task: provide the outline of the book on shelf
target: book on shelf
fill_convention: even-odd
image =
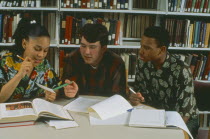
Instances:
[[[8,123],[21,122],[32,121],[36,121],[38,118],[43,117],[51,119],[58,119],[69,120],[73,120],[73,119],[69,113],[68,114],[67,110],[63,109],[63,106],[55,104],[39,98],[37,98],[32,101],[25,101],[6,103],[1,103],[0,106],[0,123]]]

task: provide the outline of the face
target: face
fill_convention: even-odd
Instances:
[[[105,51],[106,51],[107,47],[105,46],[102,47],[99,41],[98,41],[94,43],[90,43],[87,41],[86,40],[83,36],[81,40],[80,52],[86,64],[89,64],[93,66],[97,66],[101,60]]]
[[[24,57],[29,57],[31,58],[34,65],[34,67],[41,63],[43,61],[47,54],[49,49],[50,42],[50,38],[48,37],[35,37],[33,38],[29,38],[29,40],[24,40],[22,41],[22,45],[25,50],[23,56]]]
[[[154,38],[150,38],[145,36],[143,36],[141,40],[141,47],[139,51],[140,59],[144,61],[145,62],[151,61],[153,62],[158,61],[161,55],[160,56],[161,52],[161,48],[159,47],[158,46],[156,40]]]

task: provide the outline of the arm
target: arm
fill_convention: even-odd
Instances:
[[[26,75],[30,75],[30,74],[33,69],[33,64],[31,63],[31,59],[27,57],[22,63],[20,68],[17,74],[10,80],[4,85],[2,87],[0,93],[0,102],[4,102],[8,100],[13,93],[15,89],[18,85],[22,78]]]
[[[196,109],[197,111],[196,103],[194,95],[194,88],[192,75],[190,69],[188,67],[184,67],[180,74],[179,79],[178,77],[179,86],[180,86],[177,91],[177,97],[176,106],[175,104],[176,111],[178,111],[181,115],[184,121],[187,122],[191,116],[196,115]]]
[[[120,66],[116,71],[113,78],[112,90],[111,90],[113,93],[114,94],[118,93],[124,97],[127,98],[126,89],[127,85],[126,80],[125,66],[124,63],[120,65]]]

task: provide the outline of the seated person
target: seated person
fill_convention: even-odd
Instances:
[[[54,101],[56,98],[56,94],[46,91],[44,93],[43,89],[39,88],[36,84],[37,83],[41,84],[50,88],[54,88],[60,85],[61,82],[55,73],[53,69],[49,64],[49,63],[45,58],[48,52],[50,43],[50,36],[46,28],[37,23],[29,18],[22,18],[18,24],[17,28],[13,36],[15,40],[15,46],[11,49],[11,53],[6,53],[0,60],[0,102],[18,101],[20,100],[32,98],[45,96],[45,100]],[[73,83],[65,87],[64,91],[66,96],[70,97],[78,91],[78,86],[74,81]],[[70,83],[70,81],[66,79],[65,83]],[[18,56],[23,57],[19,58]]]
[[[196,105],[196,101],[194,95],[194,89],[193,80],[192,76],[191,71],[188,65],[182,61],[176,58],[168,52],[169,40],[169,34],[164,28],[153,26],[146,29],[141,39],[141,47],[139,51],[139,59],[137,63],[137,69],[135,81],[134,86],[134,90],[139,93],[130,95],[130,100],[133,105],[137,105],[142,102],[155,108],[160,109],[164,109],[167,111],[177,111],[182,117],[192,134],[195,136],[198,126],[198,121],[197,116],[198,110]]]
[[[80,48],[72,52],[69,57],[66,58],[62,79],[62,80],[69,79],[74,81],[78,84],[79,90],[79,95],[88,95],[107,96],[111,96],[115,94],[119,94],[126,97],[126,87],[125,66],[124,61],[118,55],[111,51],[107,50],[108,36],[108,32],[105,26],[98,24],[85,24],[81,32],[81,43]]]

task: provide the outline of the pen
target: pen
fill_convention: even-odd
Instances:
[[[69,83],[67,83],[59,86],[53,89],[53,90],[57,90],[68,85],[72,83],[72,81]]]
[[[131,88],[128,89],[133,93],[136,94],[136,92]]]
[[[17,57],[24,61],[25,59],[21,57],[18,55],[16,55]]]

